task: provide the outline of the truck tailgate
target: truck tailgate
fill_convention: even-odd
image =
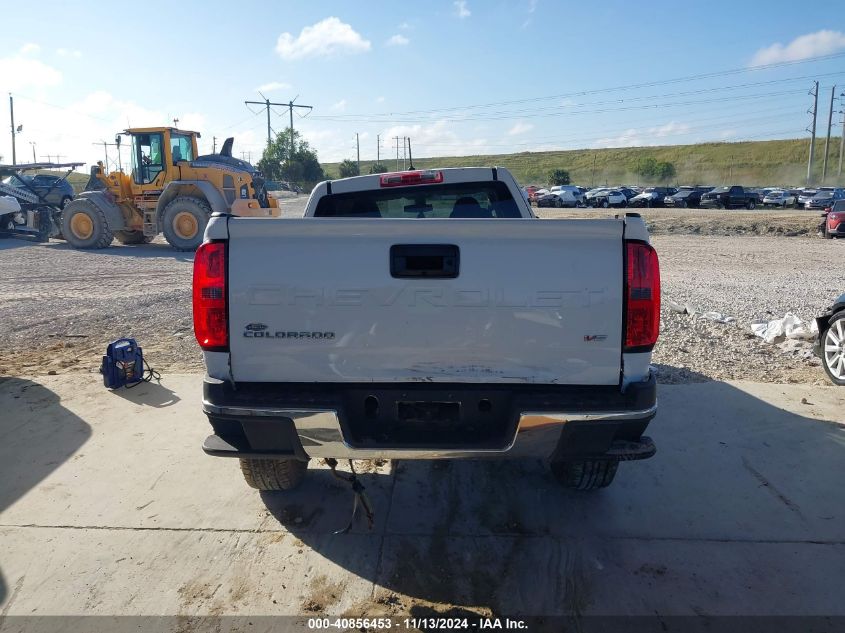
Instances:
[[[623,295],[623,221],[611,219],[569,220],[508,219],[490,220],[438,219],[285,219],[229,218],[229,322],[232,378],[237,382],[393,382],[532,383],[598,385],[618,384],[620,377]],[[395,257],[414,252],[408,245],[430,245],[436,253],[454,253],[455,277],[433,278],[408,276]],[[424,251],[416,261],[422,271],[431,261]]]

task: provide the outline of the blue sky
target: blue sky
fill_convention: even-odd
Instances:
[[[83,4],[43,1],[35,12],[23,2],[5,6],[2,13],[0,48],[0,152],[7,163],[11,157],[7,92],[14,93],[16,122],[25,126],[17,144],[19,159],[52,155],[92,163],[104,154],[93,142],[108,140],[128,125],[163,125],[178,117],[181,127],[202,131],[201,151],[211,149],[212,137],[235,136],[235,151],[257,160],[266,141],[266,117],[258,107],[249,110],[243,101],[260,99],[258,88],[274,101],[292,100],[315,106],[309,116],[295,115],[294,123],[325,162],[355,156],[355,133],[360,134],[362,159],[376,158],[376,135],[382,136],[381,155],[395,156],[392,137],[410,135],[416,156],[449,155],[807,136],[812,79],[821,83],[819,129],[826,125],[831,86],[837,82],[845,92],[845,16],[838,2],[786,2],[554,2],[550,0],[389,2],[145,2],[130,9],[117,4],[97,10]],[[270,117],[274,131],[287,127],[287,109],[275,108]],[[742,68],[740,72],[671,83],[666,80]],[[747,70],[762,63],[776,65],[763,70]]]

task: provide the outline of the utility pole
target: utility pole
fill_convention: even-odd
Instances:
[[[397,135],[395,138],[394,136],[396,155],[396,171],[399,171],[399,138]]]
[[[377,164],[381,163],[380,162],[380,137],[381,136],[377,135]]]
[[[213,136],[213,149],[212,153],[215,154],[216,154],[216,136]]]
[[[402,168],[404,171],[406,168],[406,160],[407,156],[406,147],[406,141],[407,137],[403,136],[402,139],[403,146],[402,149],[403,149]]]
[[[409,168],[410,170],[414,170],[412,155],[411,146],[411,137],[407,137],[408,154],[409,158]]]
[[[291,163],[295,149],[294,144],[293,111],[294,108],[302,108],[310,110],[314,107],[307,105],[302,105],[294,104],[295,99],[291,100],[287,103],[275,103],[271,101],[259,92],[264,99],[264,102],[252,101],[244,101],[245,104],[261,105],[266,108],[267,124],[267,142],[269,147],[272,141],[271,134],[270,110],[272,106],[286,107],[289,109],[290,121],[290,149],[288,162]]]
[[[173,118],[174,128],[178,128],[179,119],[177,118]]]
[[[807,174],[807,186],[811,185],[812,181],[812,167],[814,156],[815,147],[816,127],[818,96],[818,91],[819,81],[814,81],[814,89],[810,92],[814,97],[814,105],[812,111],[808,112],[813,115],[811,131],[811,139],[809,151]]]
[[[842,173],[843,157],[843,150],[845,150],[845,108],[842,112],[843,115],[842,120],[842,124],[840,132],[840,146],[838,167],[837,176],[841,177]],[[839,96],[845,96],[845,93],[843,93]]]
[[[360,134],[356,133],[356,153],[357,167],[358,173],[360,176],[360,152],[359,135]]]
[[[12,146],[12,164],[16,166],[16,139],[15,141],[16,131],[14,119],[14,114],[13,97],[10,91],[9,95],[10,107],[11,128]]]
[[[33,163],[37,163],[36,156],[36,151],[35,146],[36,148],[36,142],[30,140],[29,144],[31,145],[32,149]]]
[[[824,184],[827,175],[828,151],[830,141],[832,121],[833,107],[835,90],[836,86],[832,85],[831,91],[829,115],[826,140],[825,145],[823,163],[822,184]]]

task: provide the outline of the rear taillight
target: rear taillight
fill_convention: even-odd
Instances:
[[[228,351],[228,322],[226,272],[226,242],[205,242],[197,249],[194,260],[193,283],[193,316],[195,336],[201,348],[207,351]]]
[[[626,265],[625,292],[626,305],[625,340],[625,352],[651,351],[658,338],[660,318],[660,280],[658,256],[655,250],[645,242],[631,241],[626,243]]]
[[[384,174],[380,178],[380,184],[381,188],[425,184],[435,184],[443,182],[443,173],[440,171],[409,171],[407,172],[400,172]]]

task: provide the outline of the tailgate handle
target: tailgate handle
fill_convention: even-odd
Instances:
[[[459,274],[459,265],[460,253],[458,245],[438,244],[399,244],[391,246],[390,253],[390,266],[391,276],[395,278],[411,278],[442,279],[457,278]]]

